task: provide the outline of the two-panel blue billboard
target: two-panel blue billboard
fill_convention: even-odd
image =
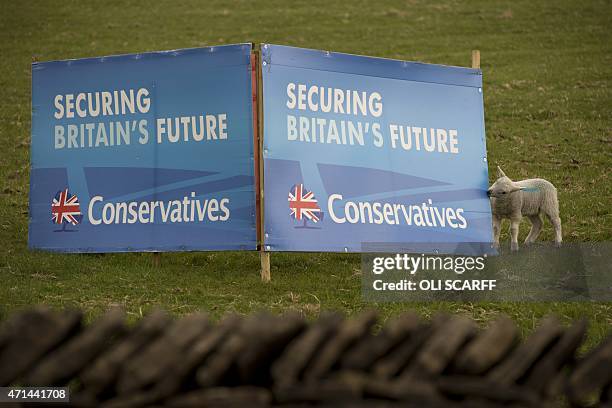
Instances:
[[[492,235],[490,205],[486,194],[488,178],[486,156],[481,70],[382,59],[264,44],[262,50],[264,132],[265,246],[270,251],[325,251],[348,252],[411,250],[415,244],[419,251],[450,253],[457,252],[489,252]],[[463,243],[476,244],[472,249],[456,250]]]
[[[255,179],[254,113],[263,108],[264,249],[272,251],[322,251],[351,252],[411,250],[459,253],[458,245],[469,243],[472,252],[487,252],[491,242],[491,216],[487,196],[487,171],[481,74],[479,70],[357,56],[263,44],[260,62],[263,106],[255,106],[252,44],[237,45],[32,64],[32,138],[29,245],[33,248],[75,252],[217,250],[257,249]]]
[[[255,212],[251,44],[236,45],[76,60],[35,63],[32,67],[32,138],[29,242],[31,248],[78,252],[210,250],[256,248],[256,219]]]

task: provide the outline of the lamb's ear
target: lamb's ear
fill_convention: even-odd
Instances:
[[[510,192],[512,193],[518,191],[524,190],[524,188],[522,187],[514,186]]]
[[[500,168],[502,167],[497,166],[497,170],[498,176],[499,178],[503,177],[507,177],[506,176],[502,169]]]

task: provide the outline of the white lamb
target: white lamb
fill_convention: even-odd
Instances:
[[[498,178],[488,190],[486,195],[490,197],[493,220],[494,246],[498,249],[501,223],[502,219],[506,218],[510,219],[511,251],[518,251],[518,237],[519,225],[523,216],[527,216],[532,224],[531,229],[524,243],[529,244],[534,243],[543,225],[539,214],[544,213],[553,225],[555,232],[555,246],[560,246],[562,241],[561,220],[560,222],[557,191],[553,184],[543,179],[528,179],[514,182],[498,167]]]

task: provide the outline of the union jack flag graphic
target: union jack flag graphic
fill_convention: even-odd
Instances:
[[[320,214],[321,210],[313,193],[304,188],[303,184],[296,184],[291,189],[288,196],[289,207],[291,211],[291,216],[297,220],[307,219],[317,223],[321,218]]]
[[[58,191],[53,199],[51,207],[52,221],[57,224],[69,223],[76,226],[80,221],[81,217],[80,205],[78,201],[78,196],[69,194],[68,187],[63,190]]]

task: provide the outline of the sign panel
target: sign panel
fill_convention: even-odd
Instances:
[[[35,63],[32,67],[32,135],[29,245],[33,248],[72,252],[219,250],[256,249],[253,137],[253,112],[250,44],[235,45],[75,60]]]
[[[468,252],[484,252],[489,250],[492,235],[490,206],[486,193],[488,177],[487,172],[481,70],[382,59],[264,44],[262,50],[264,132],[265,246],[271,251],[321,251],[354,252],[410,250],[412,244],[418,251],[451,253]],[[458,249],[468,242],[470,249]]]

